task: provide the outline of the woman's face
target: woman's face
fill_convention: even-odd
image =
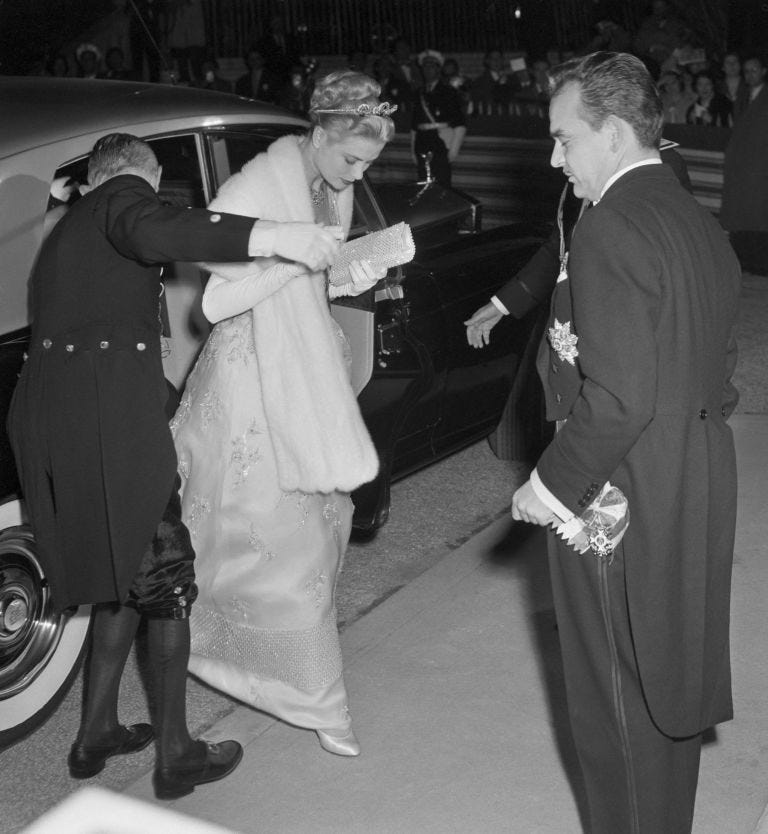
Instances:
[[[313,133],[313,145],[315,149],[315,161],[318,171],[327,184],[335,190],[339,191],[361,179],[372,162],[376,160],[384,146],[384,141],[350,134],[335,135],[319,127]]]

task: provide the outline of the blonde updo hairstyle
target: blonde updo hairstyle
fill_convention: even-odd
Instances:
[[[387,143],[395,133],[394,122],[390,117],[371,113],[360,115],[353,111],[360,105],[367,105],[373,107],[380,104],[379,98],[381,91],[380,85],[368,75],[352,70],[343,70],[330,73],[316,83],[309,107],[309,117],[313,128],[319,126],[338,139],[350,134]],[[321,110],[348,110],[351,112],[333,113],[317,112]]]

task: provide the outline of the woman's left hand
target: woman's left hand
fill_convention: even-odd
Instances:
[[[388,273],[386,268],[374,269],[370,262],[365,260],[359,260],[350,262],[349,269],[351,280],[345,287],[349,288],[349,295],[356,296],[366,292]]]

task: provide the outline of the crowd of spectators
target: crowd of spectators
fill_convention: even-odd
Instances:
[[[608,15],[596,15],[592,37],[577,49],[534,55],[492,47],[484,54],[482,70],[469,76],[453,55],[442,56],[441,81],[456,91],[465,115],[521,115],[546,118],[548,105],[547,74],[552,65],[573,56],[599,50],[634,52],[645,62],[659,84],[667,123],[731,128],[762,87],[767,65],[759,55],[712,54],[703,47],[690,27],[675,15],[669,0],[654,0],[635,32],[629,32]],[[264,35],[249,46],[243,58],[245,71],[240,78],[223,78],[213,54],[206,47],[203,23],[193,15],[200,2],[184,4],[184,17],[177,20],[158,49],[140,38],[132,37],[128,56],[118,45],[103,53],[95,44],[81,43],[71,56],[59,54],[34,72],[54,76],[146,80],[231,92],[301,111],[305,108],[313,87],[314,63],[301,54],[295,37],[286,28],[282,17],[276,14],[266,23]],[[426,81],[417,54],[405,37],[398,37],[385,52],[370,54],[358,47],[350,49],[346,65],[373,75],[382,85],[384,97],[399,105],[401,114],[409,113],[417,106]],[[438,49],[440,44],[425,44],[427,48]]]

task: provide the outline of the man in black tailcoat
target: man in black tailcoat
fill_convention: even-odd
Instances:
[[[726,421],[738,399],[730,380],[736,357],[733,330],[738,308],[741,270],[718,222],[687,193],[658,155],[663,109],[650,76],[638,58],[622,53],[597,53],[566,63],[554,71],[549,130],[556,142],[551,165],[563,168],[577,195],[593,203],[577,223],[555,287],[548,326],[538,357],[548,416],[559,427],[530,476],[513,496],[513,518],[552,528],[549,535],[550,572],[563,658],[570,719],[586,790],[591,833],[678,834],[691,831],[703,730],[732,717],[729,650],[730,583],[736,512],[736,475],[733,437]],[[607,483],[621,490],[629,505],[629,523],[622,538],[610,541],[600,529],[611,521],[605,513],[576,550],[554,531],[573,537]]]
[[[185,685],[189,645],[189,610],[197,594],[190,537],[180,518],[176,456],[166,413],[168,392],[160,354],[160,264],[170,261],[242,261],[257,255],[277,255],[321,269],[334,258],[338,246],[331,232],[313,224],[280,224],[202,210],[163,206],[156,194],[162,171],[150,146],[128,134],[111,134],[97,141],[88,163],[89,190],[58,222],[44,242],[31,278],[32,328],[29,353],[11,404],[8,426],[27,506],[56,608],[95,603],[92,642],[81,727],[69,756],[70,774],[77,779],[98,774],[110,756],[141,750],[156,736],[155,792],[166,800],[191,792],[196,785],[224,777],[238,764],[243,750],[235,740],[214,744],[191,740],[186,724]],[[148,620],[149,671],[154,691],[154,724],[119,725],[117,717],[118,691],[124,665],[142,615]]]
[[[544,303],[549,301],[557,281],[561,259],[570,246],[572,230],[589,202],[575,197],[571,183],[567,181],[561,193],[552,232],[529,261],[492,296],[490,301],[478,309],[466,322],[468,343],[475,348],[482,348],[489,343],[491,330],[507,315],[520,320],[536,308],[542,307],[531,334],[532,341],[540,338],[547,318]],[[543,413],[541,386],[531,357],[522,357],[507,404],[497,427],[488,439],[494,454],[502,460],[535,460],[549,441],[551,432],[540,429]],[[676,143],[661,139],[660,159],[671,168],[686,191],[693,192],[685,160],[675,149]]]

